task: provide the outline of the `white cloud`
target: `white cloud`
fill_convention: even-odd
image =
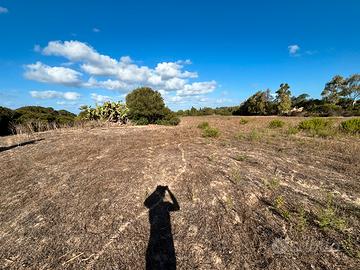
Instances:
[[[80,78],[83,74],[73,69],[61,67],[50,67],[38,62],[35,64],[27,66],[28,70],[25,74],[27,78],[43,82],[75,85],[87,88],[99,88],[127,92],[136,87],[141,86],[148,86],[160,91],[164,95],[170,92],[175,92],[177,96],[186,96],[205,95],[215,90],[217,86],[216,81],[194,81],[198,76],[197,72],[185,70],[184,67],[191,64],[191,60],[183,60],[172,62],[163,62],[156,64],[154,68],[139,65],[132,60],[129,56],[123,56],[117,60],[107,55],[100,54],[92,47],[85,43],[77,41],[50,41],[42,51],[44,55],[60,56],[65,58],[76,67],[79,67],[89,78],[80,82]],[[62,73],[62,76],[50,76],[50,73]],[[64,77],[65,73],[68,76]]]
[[[0,14],[4,14],[9,12],[9,10],[7,8],[3,7],[0,6]]]
[[[112,97],[101,95],[95,93],[91,93],[91,98],[97,103],[103,103],[107,101],[112,101],[113,99]]]
[[[51,67],[44,64],[40,62],[36,62],[35,64],[31,64],[26,66],[26,70],[25,74],[24,74],[26,78],[37,81],[47,83],[51,83],[67,85],[78,85],[81,81],[79,77],[82,75],[81,73],[69,68],[61,67]]]
[[[82,86],[90,88],[104,88],[110,90],[118,90],[125,89],[129,86],[127,84],[122,82],[118,80],[113,80],[109,79],[104,81],[97,81],[95,78],[91,77],[90,77],[88,81],[89,82],[83,83],[83,85]]]
[[[212,80],[214,81],[204,82],[193,82],[195,83],[185,85],[183,89],[177,91],[177,95],[182,96],[189,96],[193,95],[206,94],[214,91],[217,85],[216,81]]]
[[[293,56],[296,56],[299,50],[300,50],[300,46],[296,44],[292,45],[289,45],[288,48],[289,54]]]
[[[100,29],[95,27],[91,30],[96,33],[100,32]]]
[[[54,91],[48,90],[50,91],[30,91],[30,95],[34,98],[45,99],[52,99],[56,98],[68,100],[76,100],[80,98],[80,94],[76,92],[64,92]]]

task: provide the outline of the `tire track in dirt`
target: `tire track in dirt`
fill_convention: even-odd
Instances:
[[[88,259],[93,256],[93,260],[87,265],[85,269],[93,269],[93,266],[96,262],[106,251],[109,246],[119,237],[121,233],[125,231],[129,226],[143,217],[148,213],[147,209],[139,213],[135,218],[131,220],[126,222],[119,227],[115,233],[111,236],[109,241],[103,245],[102,249],[94,256],[94,254],[90,255],[91,256],[87,258],[83,260],[83,261]],[[171,184],[173,184],[178,181],[181,177],[186,171],[187,167],[187,161],[185,157],[185,152],[181,145],[183,144],[179,143],[178,146],[177,146],[181,153],[181,160],[183,165],[181,167],[177,175],[175,176],[171,182]]]

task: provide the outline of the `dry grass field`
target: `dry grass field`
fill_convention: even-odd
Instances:
[[[0,137],[0,269],[145,269],[150,234],[149,211],[143,203],[158,185],[167,185],[176,199],[180,209],[171,213],[171,240],[175,249],[177,269],[360,269],[360,137],[340,134],[324,138],[311,136],[302,132],[296,133],[293,128],[302,118],[280,118],[287,124],[279,128],[268,128],[269,122],[276,117],[247,117],[240,124],[240,117],[182,117],[181,125],[175,127],[153,126],[98,127],[91,129],[67,129],[21,136]],[[220,131],[219,137],[203,137],[198,125],[205,121]],[[165,201],[172,201],[167,192]]]

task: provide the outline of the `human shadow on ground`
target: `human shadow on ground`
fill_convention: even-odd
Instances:
[[[29,144],[33,144],[39,141],[41,141],[45,139],[43,138],[39,139],[36,139],[28,141],[27,141],[20,143],[8,146],[2,147],[0,147],[0,152],[6,151],[17,147],[24,146]]]
[[[146,270],[172,270],[176,269],[176,256],[171,227],[170,211],[180,211],[180,207],[175,197],[167,186],[157,186],[154,192],[145,200],[144,204],[149,210],[150,235],[146,255]],[[164,201],[166,191],[169,195],[172,202]]]

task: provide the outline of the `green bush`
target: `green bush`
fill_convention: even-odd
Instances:
[[[11,130],[10,126],[12,121],[13,121],[14,112],[10,109],[3,107],[0,106],[0,136],[8,135],[11,134]]]
[[[342,131],[349,133],[355,134],[359,134],[360,132],[360,118],[355,118],[351,119],[341,122],[340,127]]]
[[[149,123],[154,123],[158,120],[164,119],[165,113],[165,105],[160,93],[151,89],[147,87],[141,87],[143,88],[138,88],[129,93],[126,97],[126,103],[129,109],[129,115],[130,119],[135,120],[143,118],[147,119]]]
[[[172,117],[166,117],[163,119],[159,120],[158,119],[155,123],[159,125],[174,126],[178,125],[180,123],[180,119],[179,118],[175,116],[170,116]]]
[[[311,135],[315,136],[326,137],[333,135],[334,135],[335,131],[333,128],[333,123],[332,121],[328,119],[318,118],[314,118],[306,120],[305,120],[299,123],[298,128],[302,130],[308,131]]]
[[[204,129],[209,127],[209,123],[207,122],[204,122],[200,123],[197,127],[200,129]]]
[[[11,110],[6,108],[0,107],[0,135],[8,135],[19,130],[17,127],[23,126],[24,127],[28,127],[29,130],[37,132],[38,131],[42,131],[66,125],[71,127],[75,121],[76,115],[72,113],[65,110],[61,110],[57,111],[50,107],[48,108],[43,107],[39,106],[25,106],[15,110]]]
[[[269,128],[280,128],[284,126],[285,124],[285,122],[277,119],[273,120],[269,123]]]
[[[203,129],[203,133],[202,136],[205,137],[213,137],[215,138],[219,136],[220,134],[219,130],[217,128],[207,127]]]
[[[149,123],[148,119],[143,117],[140,118],[136,120],[134,120],[134,123],[137,125],[148,125]]]
[[[147,119],[148,124],[175,125],[179,124],[180,120],[170,109],[166,107],[162,97],[160,93],[150,88],[146,87],[143,87],[135,89],[126,96],[126,103],[129,109],[129,118],[136,123],[140,122],[144,124],[147,122],[142,119]]]

